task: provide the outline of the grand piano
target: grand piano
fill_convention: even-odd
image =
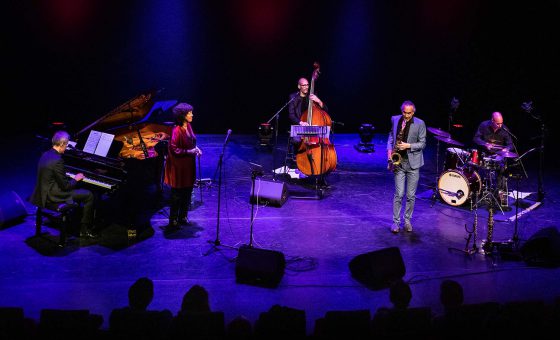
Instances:
[[[65,162],[65,169],[67,176],[72,177],[77,173],[85,174],[84,183],[96,193],[101,206],[99,218],[103,219],[102,224],[116,222],[134,226],[147,223],[138,221],[146,211],[146,202],[153,202],[155,195],[161,194],[164,160],[173,123],[173,119],[170,110],[178,101],[174,100],[155,101],[158,91],[149,91],[133,97],[82,129],[72,136],[77,146],[67,149],[63,155]],[[84,151],[92,131],[113,137],[106,156]]]

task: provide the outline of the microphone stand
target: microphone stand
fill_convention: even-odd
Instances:
[[[538,183],[538,193],[537,200],[541,203],[544,199],[545,193],[543,187],[543,177],[544,155],[544,144],[545,134],[546,128],[543,120],[539,119],[541,126],[540,125],[541,130],[540,141],[539,160]]]
[[[525,112],[529,113],[531,117],[540,122],[540,137],[539,156],[538,179],[538,190],[537,201],[541,203],[544,199],[545,193],[543,187],[543,178],[544,156],[544,142],[546,131],[544,120],[541,115],[533,113],[532,101],[522,103],[521,107]]]
[[[278,140],[279,115],[281,111],[295,99],[299,95],[295,95],[279,109],[266,123],[270,123],[274,118],[275,120],[275,138],[273,150],[272,166],[273,172],[273,181],[276,181],[276,174],[275,170],[276,158],[276,151]]]
[[[520,164],[522,169],[526,179],[527,177],[528,179],[528,175],[526,171],[522,161],[521,160],[522,156],[516,158],[516,161],[519,161]],[[503,128],[508,134],[516,140],[517,140],[517,138],[509,129],[505,128]],[[515,142],[512,142],[513,147],[516,154],[519,155]]]
[[[218,192],[217,215],[216,234],[216,238],[214,241],[210,240],[208,242],[214,246],[204,254],[202,255],[206,256],[213,252],[213,250],[216,250],[216,247],[221,246],[226,247],[232,249],[239,249],[233,246],[222,244],[219,238],[220,230],[220,222],[221,192],[222,172],[223,158],[225,150],[226,145],[229,139],[230,130],[223,145],[221,154],[220,154],[219,158],[217,171],[219,172],[218,183]]]

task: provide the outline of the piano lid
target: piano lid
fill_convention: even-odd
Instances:
[[[174,121],[166,111],[178,102],[173,100],[158,102],[154,100],[156,96],[162,90],[151,90],[140,94],[128,100],[111,111],[87,126],[76,133],[76,139],[86,138],[90,130],[109,131],[144,123],[157,123],[166,125],[168,121]]]

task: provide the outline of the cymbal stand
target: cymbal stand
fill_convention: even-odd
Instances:
[[[438,193],[439,167],[439,157],[440,143],[439,139],[435,139],[437,140],[436,147],[436,166],[435,183],[432,196],[432,202],[431,207],[433,207],[437,199]]]

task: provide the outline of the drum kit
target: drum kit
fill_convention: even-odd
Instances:
[[[438,128],[428,127],[427,130],[432,133],[438,142],[437,153],[437,167],[439,172],[439,141],[449,145],[446,151],[443,170],[437,179],[437,193],[444,202],[452,206],[460,206],[469,201],[474,204],[491,199],[500,206],[508,205],[502,201],[507,199],[507,194],[504,198],[498,179],[498,174],[504,170],[508,159],[519,157],[516,153],[508,151],[500,151],[504,148],[495,144],[487,151],[480,151],[476,148],[463,150],[464,144],[452,138],[449,133]]]

